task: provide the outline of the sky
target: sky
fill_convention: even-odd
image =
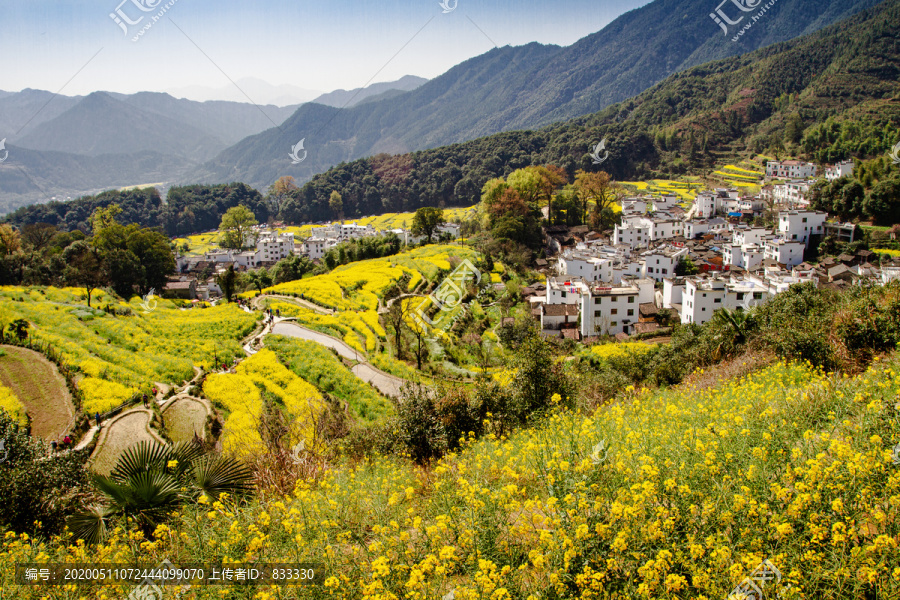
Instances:
[[[457,64],[499,46],[532,43],[567,45],[604,27],[618,15],[644,4],[648,0],[543,0],[443,0],[444,6],[436,0],[243,0],[0,0],[0,90],[42,89],[73,96],[99,91],[130,93],[141,91],[167,91],[193,86],[221,88],[250,77],[276,85],[290,85],[317,91],[358,88],[370,83],[395,80],[407,74],[433,78]]]

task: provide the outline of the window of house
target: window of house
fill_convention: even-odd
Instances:
[[[616,327],[618,326],[618,322],[616,321],[614,321],[610,323],[611,328],[612,327]]]
[[[634,314],[634,309],[628,309],[627,315],[629,316],[633,316]]]
[[[714,301],[714,303],[721,303],[721,298],[715,298]]]
[[[594,301],[595,305],[600,305],[601,303],[601,297],[597,297],[593,299],[595,300]]]
[[[599,310],[595,310],[594,312],[594,316],[595,318],[599,318],[601,315],[601,311]]]
[[[754,292],[753,295],[753,299],[758,300],[762,299],[762,292]]]
[[[564,298],[566,298],[567,292],[563,291],[561,293],[561,297]]]
[[[613,315],[617,315],[618,310],[616,309],[611,309],[610,314]]]
[[[662,271],[663,274],[667,274],[667,269],[665,268],[663,268]]]
[[[743,292],[739,292],[738,294],[737,292],[737,300],[743,300],[744,298],[744,294]]]
[[[635,299],[635,297],[633,296],[629,296],[627,301],[629,302],[627,303],[634,303]]]

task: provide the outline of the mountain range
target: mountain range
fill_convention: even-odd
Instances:
[[[637,96],[595,113],[536,129],[504,132],[456,144],[399,155],[380,154],[334,166],[281,199],[278,218],[293,223],[338,218],[328,201],[335,190],[342,195],[341,213],[344,218],[414,209],[422,206],[469,205],[478,201],[484,182],[528,165],[551,164],[561,167],[571,179],[577,169],[608,171],[617,180],[669,178],[687,173],[702,175],[711,166],[750,157],[761,152],[804,154],[825,161],[882,156],[882,162],[898,139],[900,129],[900,0],[889,0],[807,36],[768,46],[748,54],[710,62],[675,74]],[[101,197],[22,208],[6,218],[16,226],[45,221],[72,227],[85,221],[93,207],[119,201],[148,225],[162,223],[182,234],[191,232],[200,212],[207,227],[222,215],[210,214],[210,197],[222,198],[220,210],[252,196],[241,183],[209,187],[200,185],[179,188],[180,202],[148,208],[145,196],[133,193],[107,194]],[[588,151],[605,138],[607,159],[597,167]],[[275,216],[257,192],[257,218]]]
[[[656,0],[617,18],[605,28],[566,47],[533,43],[522,46],[497,48],[457,65],[438,77],[408,91],[373,88],[369,97],[355,90],[334,92],[321,100],[337,106],[311,102],[295,107],[241,105],[227,102],[199,103],[159,94],[120,95],[100,92],[81,98],[68,98],[30,91],[0,97],[0,124],[17,134],[6,134],[10,160],[0,164],[0,211],[58,195],[147,182],[217,182],[241,180],[263,190],[280,175],[291,175],[301,182],[342,162],[380,153],[396,154],[461,142],[498,132],[533,128],[595,112],[637,94],[671,75],[706,61],[736,55],[814,31],[873,5],[876,0],[799,0],[777,3],[734,42],[737,26],[725,34],[709,15],[717,8],[710,0]],[[300,140],[305,141],[306,158],[295,165],[288,155]],[[728,4],[729,17],[736,20],[738,10]],[[408,87],[421,83],[413,78]]]
[[[303,181],[337,163],[385,152],[395,154],[456,143],[503,131],[530,129],[594,112],[636,95],[674,73],[708,61],[738,55],[815,31],[875,4],[875,0],[799,0],[777,3],[734,43],[737,27],[727,34],[709,17],[717,5],[709,0],[656,0],[622,15],[600,31],[565,47],[532,43],[521,47],[500,47],[466,61],[411,92],[386,101],[369,103],[340,111],[312,104],[304,105],[281,126],[247,138],[189,174],[189,181],[214,182],[237,179],[262,189],[284,174]],[[288,158],[290,148],[303,138],[309,157],[298,165]],[[729,2],[726,14],[735,21],[739,11]],[[749,0],[743,4],[762,5]]]

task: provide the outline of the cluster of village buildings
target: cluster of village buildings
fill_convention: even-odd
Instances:
[[[883,283],[900,278],[900,262],[872,264],[878,258],[869,250],[825,259],[814,265],[804,261],[812,245],[831,235],[839,242],[852,242],[858,231],[854,224],[828,222],[826,213],[810,209],[806,195],[816,174],[816,165],[795,161],[768,162],[766,177],[784,179],[785,183],[763,185],[760,196],[748,197],[731,188],[699,193],[690,208],[684,209],[675,195],[626,198],[621,202],[622,218],[609,238],[582,228],[548,228],[548,245],[557,258],[545,282],[525,290],[544,334],[579,339],[607,336],[651,335],[671,322],[702,324],[710,320],[717,309],[744,310],[764,303],[795,284],[809,282],[817,286],[843,287],[865,281]],[[774,228],[748,224],[769,207],[777,210]],[[827,167],[826,178],[833,179],[852,173],[852,161]],[[679,263],[691,262],[700,272],[691,276],[679,276]]]
[[[169,282],[165,290],[166,295],[179,298],[206,300],[222,294],[215,277],[231,267],[238,271],[273,266],[280,260],[292,255],[306,256],[312,260],[321,260],[327,251],[341,243],[365,237],[371,237],[395,233],[404,244],[416,244],[424,240],[423,236],[417,236],[405,229],[378,230],[369,225],[340,222],[311,228],[310,237],[300,240],[296,239],[293,233],[282,232],[262,226],[254,228],[250,237],[255,243],[255,248],[239,251],[215,248],[202,255],[190,257],[177,256],[177,270],[180,275]],[[459,224],[445,223],[437,227],[434,236],[439,237],[444,235],[454,239],[459,236]]]

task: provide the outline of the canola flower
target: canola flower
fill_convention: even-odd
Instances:
[[[129,304],[101,291],[95,292],[92,299],[93,308],[87,308],[82,289],[72,288],[2,286],[0,290],[0,320],[7,322],[21,318],[30,322],[30,335],[34,341],[50,344],[70,368],[81,371],[85,376],[78,385],[84,397],[84,410],[89,413],[106,411],[120,404],[139,391],[149,392],[155,382],[175,383],[192,378],[194,365],[209,368],[215,357],[228,361],[243,354],[239,341],[251,332],[260,316],[246,313],[232,304],[203,309],[181,310],[172,301],[159,299],[154,310],[146,314],[140,307],[141,299],[136,297]],[[108,307],[125,314],[109,314],[95,307]]]
[[[278,409],[283,411],[290,428],[292,445],[303,441],[307,448],[315,448],[315,422],[324,409],[324,402],[318,390],[281,364],[273,350],[264,349],[238,364],[236,373],[211,374],[204,383],[204,394],[226,412],[222,441],[224,451],[240,457],[265,451],[259,431],[260,420],[264,413],[263,392],[267,392],[278,399]]]
[[[0,409],[4,410],[14,419],[23,425],[28,425],[28,420],[27,413],[25,407],[13,391],[0,383]]]
[[[115,529],[107,543],[92,550],[64,539],[45,541],[7,533],[0,544],[5,564],[38,561],[125,562],[136,552],[148,563],[167,558],[174,563],[204,561],[321,562],[328,573],[322,586],[253,590],[255,598],[434,599],[452,594],[453,599],[516,598],[724,598],[766,558],[784,574],[785,579],[765,592],[793,600],[829,597],[900,597],[900,567],[898,563],[900,471],[892,465],[890,449],[900,441],[897,400],[900,389],[900,360],[892,358],[855,377],[833,377],[804,364],[778,363],[752,375],[701,390],[685,387],[632,393],[627,403],[614,404],[588,416],[559,409],[541,424],[506,438],[463,439],[462,448],[424,471],[399,458],[379,458],[370,463],[336,464],[320,480],[299,482],[292,495],[238,504],[224,497],[181,510],[148,541],[137,529]],[[14,586],[10,566],[0,571],[0,583],[18,598],[38,598],[47,590]],[[78,598],[125,597],[125,590],[91,587],[78,589]],[[208,586],[190,591],[194,598],[220,598],[232,591]],[[593,461],[590,454],[605,439],[605,460]]]

